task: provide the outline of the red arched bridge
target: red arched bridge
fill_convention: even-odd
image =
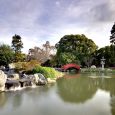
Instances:
[[[63,65],[61,69],[64,71],[71,69],[75,69],[79,71],[80,70],[80,66],[76,64],[71,64],[73,63],[69,64]]]

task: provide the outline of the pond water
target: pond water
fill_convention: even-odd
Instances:
[[[111,74],[108,75],[103,73],[101,74],[91,73],[93,74],[84,74],[70,75],[66,75],[63,77],[57,80],[56,84],[52,84],[45,86],[41,86],[34,88],[28,88],[21,90],[17,91],[13,91],[0,93],[0,115],[9,115],[7,114],[14,115],[115,115],[115,75]]]

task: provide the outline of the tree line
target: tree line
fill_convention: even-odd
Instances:
[[[24,61],[25,57],[25,53],[24,55],[21,51],[22,47],[23,49],[23,45],[22,38],[18,35],[14,35],[12,38],[11,46],[6,44],[0,44],[0,65],[7,66],[8,66],[8,64],[13,62]]]
[[[94,42],[94,41],[88,38],[83,34],[79,35],[80,34],[72,35],[66,35],[61,38],[59,42],[55,44],[55,48],[54,46],[50,46],[50,44],[47,40],[46,44],[43,44],[43,48],[37,47],[36,47],[33,49],[29,49],[30,53],[31,54],[25,55],[27,54],[22,53],[23,44],[22,39],[19,35],[14,35],[12,38],[11,46],[10,46],[6,44],[0,44],[0,65],[8,66],[9,63],[16,62],[21,62],[35,60],[39,61],[43,66],[47,66],[60,67],[65,64],[70,63],[75,63],[81,65],[81,67],[89,67],[92,65],[100,66],[100,61],[103,56],[106,60],[106,67],[115,66],[115,22],[110,32],[111,33],[110,40],[111,45],[109,47],[109,45],[102,48],[98,49],[98,47]],[[52,50],[52,49],[57,51],[55,55],[52,55],[50,51]]]

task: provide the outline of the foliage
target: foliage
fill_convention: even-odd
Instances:
[[[76,63],[80,64],[79,60],[75,58],[77,57],[73,54],[68,52],[63,52],[65,53],[60,53],[60,58],[59,56],[60,60],[60,62],[59,62],[61,66],[62,62],[63,64],[72,63]]]
[[[28,62],[19,62],[15,63],[15,66],[16,70],[21,70],[26,71],[31,70],[40,64],[39,63],[37,60],[32,60]]]
[[[52,55],[51,59],[50,59],[45,62],[41,64],[42,66],[51,67],[57,67],[58,59],[56,55]]]
[[[23,55],[21,53],[21,49],[23,48],[23,44],[21,40],[21,37],[18,35],[14,35],[12,38],[12,46],[15,53],[15,62],[17,62],[23,60],[22,57],[23,59]]]
[[[3,44],[1,44],[0,47],[0,65],[2,65],[6,66],[13,61],[14,53],[12,49],[9,45]]]
[[[111,45],[112,49],[111,49],[114,52],[112,53],[113,54],[113,58],[114,58],[114,66],[115,66],[115,22],[111,30],[110,43],[112,44],[112,46]],[[112,47],[113,46],[113,47]]]
[[[96,51],[94,55],[95,55],[94,58],[95,56],[95,60],[93,62],[94,65],[99,66],[100,66],[100,61],[103,56],[104,56],[105,60],[106,58],[105,63],[106,68],[107,67],[111,66],[115,66],[115,58],[114,53],[115,55],[115,50],[112,49],[115,49],[115,46],[111,45],[112,46],[106,46],[102,48],[100,48],[100,49]]]
[[[18,35],[14,35],[12,38],[12,46],[15,52],[21,52],[21,50],[23,47],[23,42],[22,44],[21,37]]]
[[[42,45],[42,48],[38,47],[36,47],[29,49],[28,60],[30,60],[34,59],[39,61],[39,62],[43,63],[50,59],[51,57],[52,52],[55,48],[55,47],[50,45],[49,41],[46,41],[46,43]]]
[[[113,43],[111,44],[115,45],[115,22],[111,30],[110,43]]]
[[[26,55],[22,53],[18,52],[16,53],[15,54],[15,61],[18,62],[22,62],[26,60]]]
[[[48,60],[41,64],[41,66],[50,67],[52,66],[52,64],[51,60],[48,59]]]
[[[51,60],[51,63],[53,67],[57,67],[58,59],[56,55],[54,55]]]
[[[56,45],[57,50],[57,54],[56,55],[58,59],[58,64],[61,64],[62,65],[66,63],[74,62],[79,64],[83,64],[85,63],[85,59],[83,58],[93,58],[90,55],[95,52],[95,51],[97,48],[96,44],[90,39],[88,39],[85,35],[81,34],[83,35],[66,35],[63,37],[61,39]]]
[[[41,73],[42,74],[47,78],[55,78],[60,76],[61,74],[61,73],[57,71],[53,68],[48,67],[36,66],[34,69],[27,72],[29,74]]]

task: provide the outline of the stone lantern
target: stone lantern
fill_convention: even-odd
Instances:
[[[106,60],[103,56],[101,60],[102,70],[104,70],[105,60]]]

